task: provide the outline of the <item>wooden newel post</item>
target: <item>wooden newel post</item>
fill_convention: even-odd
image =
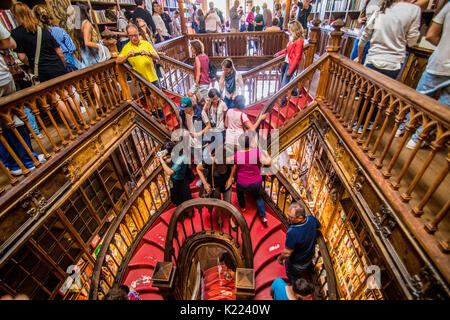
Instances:
[[[290,21],[291,1],[292,0],[286,0],[286,9],[284,23],[284,30],[288,30],[288,26]]]
[[[180,16],[180,20],[182,32],[183,35],[187,35],[187,26],[186,22],[184,9],[183,0],[178,0],[178,4]]]
[[[310,65],[314,62],[314,57],[318,49],[319,38],[321,33],[320,27],[319,26],[321,22],[318,18],[317,18],[312,21],[313,26],[310,28],[309,37],[309,41],[311,48],[309,49],[305,67],[309,66]]]
[[[341,42],[342,36],[344,33],[341,29],[344,25],[343,19],[339,19],[334,22],[333,22],[331,26],[335,29],[331,32],[327,47],[327,52],[338,52],[340,48],[340,44]]]

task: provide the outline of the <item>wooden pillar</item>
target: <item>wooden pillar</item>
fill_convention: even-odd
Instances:
[[[331,32],[327,47],[327,52],[338,52],[340,48],[341,39],[344,32],[340,30],[345,24],[344,23],[342,19],[339,19],[334,22],[333,22],[331,26],[335,29]]]
[[[185,17],[185,13],[184,9],[183,0],[178,0],[178,5],[180,16],[181,30],[183,35],[187,35],[187,26]]]
[[[314,62],[314,58],[319,46],[319,42],[321,31],[319,26],[321,22],[319,19],[314,19],[312,22],[313,26],[310,28],[309,37],[309,41],[311,48],[308,53],[308,54],[305,67],[309,66],[310,65]]]
[[[291,3],[293,1],[289,0],[286,0],[286,9],[284,23],[284,30],[288,30],[288,27],[290,19]]]

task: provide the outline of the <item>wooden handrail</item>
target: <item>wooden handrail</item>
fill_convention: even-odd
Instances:
[[[230,239],[234,240],[236,246],[240,247],[240,238],[242,242],[242,251],[244,258],[245,268],[253,268],[253,254],[249,228],[244,217],[237,208],[227,202],[221,200],[208,198],[209,199],[194,199],[186,201],[177,207],[170,220],[164,248],[164,261],[167,262],[177,261],[174,248],[174,239],[180,249],[182,245],[179,241],[176,231],[179,223],[183,226],[183,220],[188,219],[192,221],[194,215],[199,214],[201,221],[201,230],[194,230],[193,234],[201,233],[207,231],[214,231],[214,223],[212,213],[213,209],[220,212],[223,221],[228,220]],[[230,219],[235,219],[237,230],[232,232],[231,227]],[[210,225],[208,225],[202,215],[207,215],[210,220]],[[206,213],[203,212],[204,207],[208,212]],[[223,222],[221,227],[223,233]],[[185,235],[184,242],[188,236]]]
[[[164,173],[160,165],[134,193],[121,212],[117,217],[105,237],[102,244],[101,250],[97,258],[93,271],[89,296],[89,300],[97,300],[102,280],[108,290],[123,277],[124,272],[132,255],[148,229],[167,208],[170,203],[169,189],[165,181]],[[120,251],[120,261],[116,261],[110,250]],[[166,191],[165,198],[161,195],[160,190],[161,186]],[[152,184],[158,188],[156,196],[152,191]],[[123,244],[122,248],[115,242],[117,237]],[[121,249],[126,247],[126,251]],[[103,292],[104,296],[108,292]]]
[[[289,224],[286,214],[289,205],[294,202],[301,202],[309,215],[313,215],[310,209],[306,204],[303,199],[284,176],[279,171],[276,174],[269,177],[265,177],[264,184],[266,191],[263,195],[264,200],[275,213],[286,229],[289,229]],[[318,230],[316,238],[316,241],[319,246],[319,254],[315,260],[316,264],[320,256],[322,258],[326,273],[326,282],[328,289],[328,294],[325,298],[328,300],[335,300],[339,298],[336,279],[332,261],[324,238],[322,233]],[[277,187],[273,187],[276,183]],[[319,285],[318,282],[314,285]]]
[[[424,113],[445,126],[450,128],[450,110],[447,106],[428,96],[420,93],[412,88],[401,83],[372,69],[366,67],[338,53],[330,53],[331,60],[343,66],[352,72],[361,76],[364,80],[385,90],[403,101],[412,105],[418,110]]]

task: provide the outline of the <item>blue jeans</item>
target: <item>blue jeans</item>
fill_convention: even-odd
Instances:
[[[245,200],[244,193],[246,192],[250,192],[252,196],[255,200],[257,205],[258,211],[261,217],[265,217],[266,215],[264,202],[262,196],[262,182],[246,185],[242,185],[238,183],[236,183],[237,196],[239,205],[241,208],[245,208]]]
[[[10,146],[26,168],[33,168],[33,161],[26,151],[12,130],[8,129],[3,129],[3,135]],[[2,143],[0,141],[0,156],[1,160],[6,167],[11,170],[17,170],[21,168],[19,166],[11,155]],[[17,130],[20,134],[30,150],[31,150],[36,160],[39,156],[34,152],[31,145],[30,136],[28,131],[23,125],[17,127]]]
[[[377,69],[375,66],[371,64],[367,64],[366,67],[370,68],[379,72],[391,78],[396,79],[399,74],[401,70],[402,69],[392,70]],[[367,105],[361,124],[365,123],[367,115],[368,115],[369,111],[371,108],[371,104],[370,101]],[[360,100],[358,115],[358,117],[359,117],[365,102],[365,97],[362,96]],[[372,122],[374,122],[378,112],[378,108],[375,107],[370,120]]]
[[[433,97],[437,90],[441,89],[441,94],[438,101],[450,107],[450,77],[431,74],[425,70],[417,86],[416,90],[419,92],[427,95]],[[416,144],[419,139],[418,137],[422,129],[421,125],[412,136],[411,138]],[[410,118],[410,113],[408,113],[403,123],[400,125],[399,130],[404,131],[407,123]]]
[[[36,135],[39,135],[40,133],[35,116],[34,116],[29,108],[25,107],[24,108],[25,113],[28,117],[28,121],[30,124],[32,128]]]
[[[235,107],[234,104],[233,100],[228,98],[229,97],[225,97],[223,100],[225,103],[228,109],[231,109]]]
[[[351,60],[354,60],[357,56],[358,58],[358,50],[359,38],[355,39],[350,57]],[[371,41],[367,42],[364,48],[363,55],[363,60],[362,64],[364,64],[368,51],[370,47],[370,42]]]

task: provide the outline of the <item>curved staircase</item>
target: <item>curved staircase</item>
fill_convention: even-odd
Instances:
[[[277,262],[276,258],[284,248],[285,234],[287,230],[277,218],[270,208],[266,204],[266,215],[268,222],[265,227],[258,217],[256,203],[250,195],[246,196],[246,201],[247,207],[243,214],[249,227],[252,241],[254,256],[254,264],[256,287],[254,300],[259,300],[272,299],[270,293],[270,286],[274,279],[281,277],[286,280],[285,268]],[[158,292],[157,288],[152,287],[151,277],[157,261],[162,261],[164,257],[164,244],[170,219],[176,207],[172,204],[168,210],[160,216],[149,230],[137,248],[129,264],[122,283],[130,286],[140,293],[140,297],[144,300],[162,300],[163,298]],[[192,194],[193,198],[198,198],[199,190],[194,181],[191,185]],[[192,234],[192,227],[190,224],[190,220],[186,220],[185,225],[186,232],[188,236]],[[235,190],[233,190],[232,197],[232,204],[238,208],[237,196]],[[200,221],[194,220],[194,228],[201,229]],[[214,223],[214,227],[218,230],[217,223]],[[225,230],[229,226],[224,226]]]

